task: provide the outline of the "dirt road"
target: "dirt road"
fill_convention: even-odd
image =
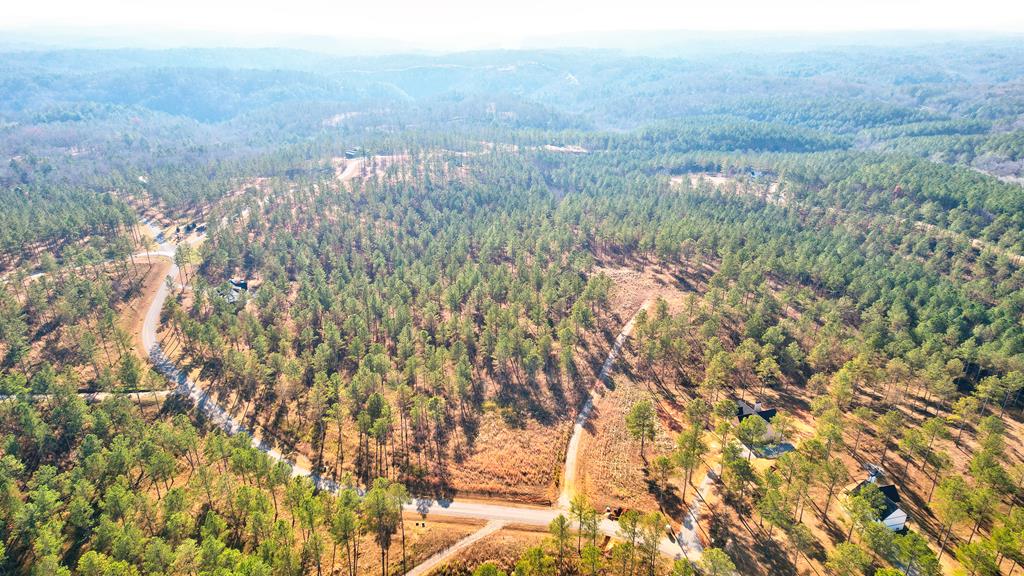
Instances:
[[[502,521],[494,520],[488,522],[479,530],[458,541],[450,547],[432,556],[421,563],[408,572],[406,576],[427,576],[435,568],[439,567],[450,559],[461,550],[465,549],[489,535],[495,533],[505,525]]]
[[[356,158],[345,161],[345,168],[338,176],[338,181],[345,182],[351,180],[357,176],[365,162],[365,158]]]
[[[648,310],[654,300],[648,299],[643,302],[637,311],[626,324],[616,338],[610,351],[594,383],[588,391],[588,398],[576,419],[571,437],[567,448],[558,503],[559,508],[568,509],[572,498],[574,494],[578,471],[578,454],[581,438],[587,421],[593,409],[594,402],[601,390],[605,386],[604,382],[613,367],[625,342],[632,333],[636,320],[641,310]]]

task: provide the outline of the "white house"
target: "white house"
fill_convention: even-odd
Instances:
[[[880,512],[877,520],[885,525],[889,529],[897,532],[903,530],[906,524],[908,517],[906,513],[900,506],[900,497],[897,488],[892,483],[884,485],[878,484],[878,473],[872,473],[867,479],[861,482],[849,491],[850,495],[855,495],[869,483],[876,485],[884,496],[884,507]]]

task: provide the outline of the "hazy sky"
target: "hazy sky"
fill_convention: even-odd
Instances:
[[[22,0],[9,2],[0,11],[0,28],[67,27],[113,27],[146,30],[221,32],[231,36],[290,35],[395,38],[417,43],[514,46],[524,37],[589,31],[674,29],[721,30],[802,31],[904,29],[961,29],[1024,32],[1024,0],[563,0],[89,0]]]

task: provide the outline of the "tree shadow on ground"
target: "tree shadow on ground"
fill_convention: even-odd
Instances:
[[[790,556],[790,552],[776,538],[785,538],[777,529],[771,538],[754,520],[752,508],[744,501],[727,499],[725,513],[712,515],[708,532],[711,546],[725,550],[734,561],[742,574],[758,575],[797,574],[797,569]]]
[[[595,435],[597,434],[597,428],[595,424],[599,417],[601,412],[596,402],[592,407],[588,418],[583,424],[583,430],[590,434]]]
[[[460,415],[460,423],[465,441],[467,451],[471,452],[474,446],[479,433],[480,419],[478,413],[471,411],[467,411]]]
[[[680,519],[687,513],[685,503],[681,497],[681,494],[673,484],[662,488],[649,474],[645,469],[645,482],[647,486],[648,493],[652,494],[658,503],[661,512],[670,518],[675,519]],[[688,494],[695,494],[688,489]]]

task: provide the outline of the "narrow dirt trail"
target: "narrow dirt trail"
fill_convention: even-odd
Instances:
[[[986,250],[990,251],[998,256],[1004,256],[1014,264],[1018,266],[1024,266],[1024,255],[1018,254],[1002,247],[979,238],[974,238],[962,233],[939,227],[933,224],[919,221],[914,221],[913,226],[920,230],[934,233],[938,235],[956,240],[966,241],[970,243],[972,247],[981,252]],[[903,223],[906,219],[898,219]]]
[[[575,491],[578,474],[578,455],[581,439],[588,420],[593,410],[594,402],[600,395],[600,391],[620,354],[622,347],[631,334],[641,310],[648,310],[653,303],[653,299],[647,298],[624,326],[616,338],[610,351],[594,383],[588,390],[588,398],[576,419],[571,437],[567,447],[566,456],[563,470],[560,495],[558,501],[558,507],[562,509],[568,509]]]
[[[460,540],[448,548],[430,557],[412,569],[408,571],[406,576],[427,576],[433,570],[449,560],[456,554],[504,527],[505,522],[498,520],[490,520],[482,528]]]

